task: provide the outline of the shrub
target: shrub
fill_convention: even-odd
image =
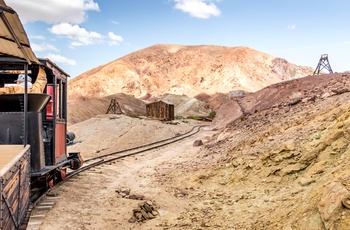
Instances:
[[[209,115],[209,117],[214,118],[216,115],[216,111],[211,111]]]

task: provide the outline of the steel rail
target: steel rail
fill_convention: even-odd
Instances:
[[[187,132],[174,137],[169,138],[154,142],[148,144],[135,147],[128,149],[123,150],[110,153],[96,157],[90,158],[85,160],[84,163],[89,162],[95,160],[99,160],[99,161],[89,164],[69,173],[67,173],[66,179],[68,179],[80,173],[96,166],[127,157],[142,153],[148,151],[162,147],[179,141],[194,135],[198,133],[202,127],[208,126],[206,125],[200,125],[198,126],[194,126],[191,130]],[[107,157],[114,156],[115,155],[120,155],[118,156],[110,158]]]

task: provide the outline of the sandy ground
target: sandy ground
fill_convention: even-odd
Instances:
[[[193,161],[201,148],[193,146],[193,141],[201,139],[204,143],[215,133],[209,128],[205,128],[190,138],[165,148],[156,150],[96,168],[82,174],[53,189],[51,193],[60,198],[55,200],[55,204],[51,210],[45,213],[45,218],[41,220],[40,229],[46,230],[63,229],[159,229],[167,228],[168,223],[175,221],[179,213],[191,205],[190,200],[182,198],[181,190],[168,183],[168,173],[180,178],[188,175],[176,168]],[[141,133],[147,140],[140,140],[135,142],[153,141],[164,137],[164,129],[169,135],[173,135],[168,129],[178,133],[189,130],[194,124],[184,123],[177,125],[168,125],[162,124],[158,121],[146,121],[138,118],[116,117],[110,120],[111,116],[105,115],[90,121],[90,131],[95,130],[95,139],[103,143],[101,137],[107,134],[100,133],[99,128],[103,129],[102,123],[110,127],[116,119],[123,120],[122,124],[131,127],[127,133],[121,126],[114,132],[124,135],[116,135],[119,143],[124,142],[123,137],[129,138],[128,135],[136,136]],[[138,203],[148,200],[153,202],[159,213],[156,218],[142,222],[131,223],[127,222],[132,216],[132,210],[138,207]],[[88,142],[84,141],[80,144],[71,149],[84,149],[84,142],[88,147],[85,158],[101,152],[101,145],[94,145],[92,141]],[[130,191],[130,195],[135,195],[144,200],[129,199],[120,194],[120,191]],[[107,146],[102,146],[103,151],[112,150]],[[151,126],[157,128],[150,133]],[[127,125],[129,121],[134,125]],[[81,136],[85,138],[83,134],[78,132]]]

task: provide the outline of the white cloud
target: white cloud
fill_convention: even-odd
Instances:
[[[113,19],[112,23],[118,25],[120,23],[118,21],[114,21]]]
[[[296,29],[296,25],[294,24],[290,25],[289,24],[287,28],[291,30],[295,30]]]
[[[123,38],[119,35],[117,35],[112,32],[108,32],[108,38],[111,40],[107,43],[111,46],[119,45],[119,42],[123,41]]]
[[[31,43],[31,47],[34,52],[41,52],[50,50],[51,51],[59,51],[56,47],[50,44],[44,43],[41,44]]]
[[[82,28],[78,25],[74,25],[67,23],[62,23],[52,26],[49,30],[50,32],[54,34],[66,37],[74,41],[70,44],[71,47],[82,46],[90,45],[103,42],[104,36],[96,32],[90,32],[88,31],[84,28]]]
[[[59,63],[71,65],[73,66],[77,64],[75,60],[69,59],[66,57],[60,55],[54,54],[49,54],[45,56],[47,57],[45,58],[47,58],[54,62],[55,63]]]
[[[6,0],[6,4],[14,9],[19,14],[20,18],[23,23],[30,21],[32,22],[37,21],[43,21],[47,23],[52,24],[61,22],[65,22],[77,24],[82,23],[86,18],[86,11],[92,10],[95,11],[100,11],[98,4],[92,0],[30,0],[32,1],[24,0]]]
[[[44,36],[40,35],[35,35],[33,36],[29,36],[29,39],[34,39],[41,40],[45,40],[46,38]]]
[[[193,17],[206,19],[212,16],[219,16],[221,12],[220,11],[214,3],[210,0],[174,0],[175,4],[175,8],[183,11],[184,12],[188,13]]]
[[[112,32],[108,32],[108,37],[112,40],[119,41],[123,41],[123,38],[119,35],[117,35]]]

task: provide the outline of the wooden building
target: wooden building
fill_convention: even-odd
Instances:
[[[174,105],[171,103],[165,100],[161,100],[159,101],[153,102],[146,105],[146,116],[152,118],[152,119],[169,120],[174,120]]]

